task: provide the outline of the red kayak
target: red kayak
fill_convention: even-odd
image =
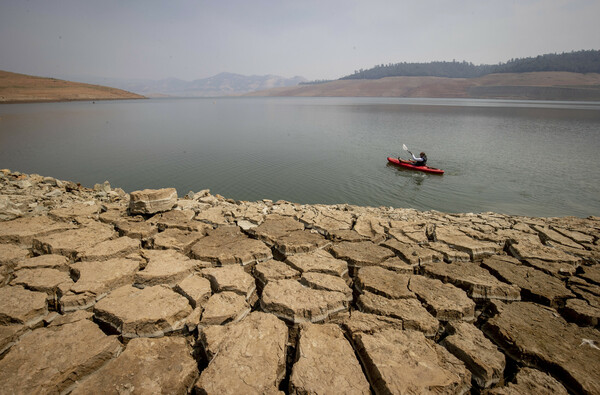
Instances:
[[[393,164],[400,166],[407,169],[425,172],[433,174],[444,174],[444,170],[439,169],[426,166],[416,166],[407,161],[401,160],[397,158],[387,157],[388,161]]]

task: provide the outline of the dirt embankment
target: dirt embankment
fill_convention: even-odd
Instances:
[[[455,98],[535,99],[540,100],[600,100],[600,74],[583,74],[564,72],[538,72],[536,73],[504,74],[493,74],[477,78],[407,77],[390,77],[377,80],[339,80],[321,84],[299,86],[266,90],[247,94],[247,96],[362,97]]]
[[[129,99],[142,99],[144,96],[118,89],[96,85],[79,83],[49,78],[38,77],[8,72],[0,70],[0,103],[39,102],[71,101],[86,100],[106,100]]]

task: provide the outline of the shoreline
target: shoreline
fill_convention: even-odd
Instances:
[[[57,392],[87,393],[102,387],[166,393],[221,393],[244,386],[243,392],[320,393],[335,386],[341,391],[402,393],[409,389],[427,392],[434,387],[450,393],[497,391],[501,393],[598,393],[600,387],[600,217],[530,217],[488,213],[452,214],[406,208],[305,204],[269,200],[237,201],[204,190],[179,197],[174,187],[128,193],[105,182],[88,189],[74,182],[4,169],[0,171],[0,386],[26,392],[41,388]]]
[[[134,100],[144,100],[151,99],[148,97],[133,97],[129,98],[123,97],[118,98],[80,98],[58,99],[32,99],[18,100],[4,101],[0,101],[0,105],[3,104],[23,104],[46,103],[55,103],[78,102],[84,102],[107,101],[111,101]]]
[[[304,203],[294,202],[282,199],[276,200],[265,198],[253,201],[235,199],[226,197],[216,194],[219,199],[228,203],[238,205],[267,203],[273,205],[281,204],[292,205],[296,207],[309,207],[313,206],[322,207],[328,207],[348,211],[364,209],[370,211],[392,212],[396,210],[407,210],[424,215],[457,216],[496,216],[508,218],[523,219],[538,219],[542,221],[565,220],[571,220],[575,221],[582,220],[600,221],[600,216],[592,215],[585,216],[565,215],[540,216],[521,214],[510,214],[499,212],[490,211],[474,212],[447,212],[434,209],[426,210],[421,210],[410,207],[374,206],[355,204],[342,202],[332,203]],[[17,171],[13,172],[9,169],[0,169],[0,177],[4,174],[15,174],[19,177],[23,177],[27,178],[32,177],[38,180],[49,179],[55,180],[54,187],[67,188],[72,191],[78,191],[82,193],[92,200],[99,199],[102,201],[108,201],[105,199],[123,199],[130,195],[128,192],[119,187],[111,188],[110,182],[107,180],[102,184],[96,184],[92,187],[87,186],[77,182],[57,179],[51,176],[45,176],[33,173],[28,174]],[[97,191],[106,189],[112,191],[110,197]],[[202,192],[210,193],[210,189],[203,189]],[[23,213],[24,216],[33,215],[39,215],[28,213]],[[181,197],[181,199],[188,199],[187,194]],[[169,185],[162,188],[171,188]],[[193,190],[188,192],[193,194]],[[118,197],[115,195],[118,191]]]

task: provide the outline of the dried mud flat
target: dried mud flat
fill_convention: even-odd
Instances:
[[[600,394],[600,218],[533,218],[493,214],[449,214],[383,207],[302,205],[281,201],[238,202],[204,191],[179,197],[173,188],[126,193],[106,182],[89,189],[67,181],[3,170],[0,174],[0,388],[6,393],[364,393]]]

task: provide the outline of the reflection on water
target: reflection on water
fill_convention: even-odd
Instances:
[[[392,164],[388,162],[386,166],[396,172],[395,174],[399,177],[408,180],[413,183],[417,187],[421,186],[425,179],[433,175],[425,173],[412,170],[400,167]],[[434,175],[434,177],[441,177],[444,175]]]
[[[180,194],[207,188],[216,193],[239,200],[280,199],[302,203],[347,203],[363,205],[404,207],[451,212],[480,212],[489,211],[540,216],[577,215],[600,215],[600,103],[578,103],[440,99],[341,98],[224,98],[220,99],[168,99],[132,101],[0,105],[0,167],[77,181],[89,186],[109,180],[113,186],[129,190],[175,186]],[[430,166],[445,169],[443,177],[388,166],[386,156],[403,156],[402,143],[414,152],[427,151]]]

